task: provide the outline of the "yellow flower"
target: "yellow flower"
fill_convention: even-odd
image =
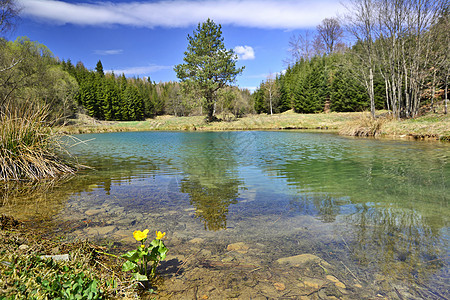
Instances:
[[[143,244],[139,246],[143,249],[145,248],[145,245]]]
[[[138,230],[134,231],[133,234],[134,238],[138,241],[140,241],[148,237],[147,236],[147,235],[149,231],[150,230],[146,229],[142,232]]]
[[[159,240],[163,238],[164,237],[166,233],[164,232],[165,233],[161,233],[161,231],[156,231],[156,239],[160,239]]]

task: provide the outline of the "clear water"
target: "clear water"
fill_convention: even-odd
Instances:
[[[227,244],[243,242],[260,252],[248,252],[248,261],[271,265],[279,258],[306,253],[317,255],[341,271],[343,277],[366,288],[367,297],[387,296],[419,299],[423,297],[440,299],[449,297],[449,192],[450,166],[448,162],[450,147],[449,143],[380,140],[348,138],[330,134],[289,131],[285,132],[252,131],[248,132],[137,132],[78,135],[79,140],[89,140],[70,149],[80,162],[95,168],[85,171],[41,197],[58,200],[49,213],[34,207],[31,214],[45,214],[57,221],[87,224],[70,231],[70,235],[82,238],[107,238],[131,243],[130,235],[135,229],[166,230],[169,244],[178,253],[195,238],[201,238],[204,245],[216,245],[217,251],[225,251]]]

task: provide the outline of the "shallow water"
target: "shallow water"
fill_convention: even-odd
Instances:
[[[314,254],[329,263],[333,274],[347,285],[335,297],[362,298],[444,299],[449,297],[449,189],[450,167],[448,163],[450,148],[449,143],[380,140],[348,138],[325,133],[252,131],[248,132],[137,132],[78,135],[79,140],[90,140],[71,149],[81,163],[94,167],[49,191],[37,192],[38,203],[26,212],[22,207],[19,212],[30,218],[48,217],[57,223],[70,224],[71,229],[57,232],[70,238],[110,239],[134,245],[131,234],[136,228],[167,231],[167,242],[174,257],[185,257],[199,249],[207,249],[198,263],[214,260],[222,263],[235,262],[246,265],[268,268],[276,280],[291,284],[299,280],[295,269],[277,268],[276,259],[307,253]],[[228,297],[251,298],[241,293],[249,284],[242,278],[231,283]],[[252,285],[253,291],[259,287],[263,297],[282,297],[279,287],[271,295],[261,278]],[[246,248],[230,258],[227,245],[243,241]],[[0,210],[13,212],[19,205],[15,199],[14,205],[3,205]],[[322,298],[319,287],[315,292],[302,294]],[[304,274],[314,268],[310,266],[302,269]],[[202,276],[220,276],[215,273],[206,273]],[[220,269],[221,275],[231,270]]]

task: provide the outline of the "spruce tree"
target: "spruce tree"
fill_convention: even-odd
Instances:
[[[207,112],[209,122],[215,118],[214,114],[216,101],[216,95],[217,91],[223,88],[228,84],[234,82],[237,75],[243,71],[244,67],[236,68],[237,57],[232,49],[228,50],[225,47],[220,24],[216,25],[212,20],[208,19],[207,21],[201,24],[199,23],[196,31],[192,36],[188,35],[188,47],[185,55],[183,64],[176,65],[174,69],[179,79],[183,82],[187,82],[194,85],[200,94],[205,99],[204,106]]]

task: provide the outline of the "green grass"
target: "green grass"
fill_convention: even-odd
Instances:
[[[91,243],[87,241],[63,242],[55,237],[49,237],[45,229],[41,230],[27,225],[10,217],[0,215],[0,273],[0,299],[138,299],[138,289],[135,281],[130,280],[127,275],[121,271],[120,263],[116,258],[101,254],[106,248]],[[55,255],[58,254],[69,254],[69,260],[61,261],[56,261],[50,258],[44,258],[43,255]]]

